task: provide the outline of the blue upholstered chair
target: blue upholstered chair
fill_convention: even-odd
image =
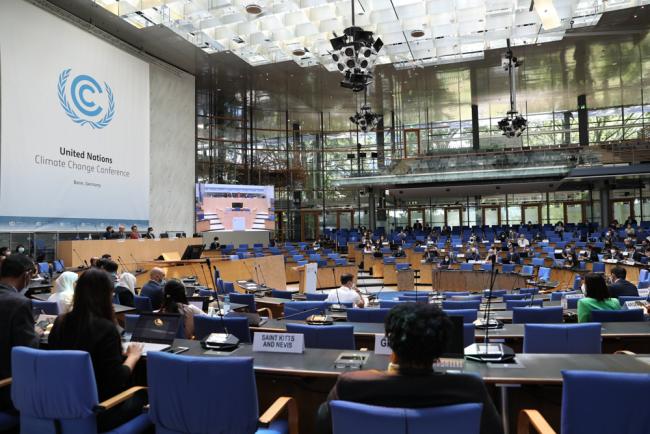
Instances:
[[[290,300],[292,299],[293,292],[289,291],[280,290],[274,289],[272,289],[271,293],[271,297],[278,298],[282,298]]]
[[[605,271],[605,263],[599,262],[596,262],[592,263],[592,272],[597,273],[604,273]]]
[[[463,271],[473,271],[473,264],[469,263],[461,263],[460,266],[460,270]]]
[[[402,300],[384,300],[380,299],[379,306],[380,304],[380,308],[387,308],[389,309],[407,301]]]
[[[538,294],[539,292],[539,288],[520,288],[519,291],[520,294]]]
[[[625,303],[628,301],[643,301],[647,300],[647,297],[641,296],[619,296],[618,300],[623,309],[625,309]]]
[[[134,295],[134,302],[135,308],[137,312],[151,312],[153,311],[151,299],[148,297],[144,296]]]
[[[326,302],[298,301],[284,302],[284,315],[287,319],[296,320],[303,320],[312,315],[319,314],[324,316],[327,306]]]
[[[243,316],[218,316],[213,317],[205,315],[194,315],[194,335],[196,339],[200,340],[212,333],[223,333],[227,332],[237,337],[242,342],[247,343],[251,343],[251,335],[247,318]]]
[[[480,307],[481,301],[477,300],[463,301],[458,301],[444,300],[442,303],[442,309],[446,310],[451,309],[469,309],[478,310]]]
[[[529,294],[523,293],[525,294],[504,294],[502,297],[503,302],[507,302],[511,300],[523,300],[528,299],[532,296]]]
[[[506,301],[506,310],[511,310],[515,307],[530,307],[534,306],[539,307],[543,307],[543,300],[539,299],[532,300],[528,299],[529,300],[510,300]]]
[[[471,323],[464,323],[463,326],[463,346],[466,347],[474,343],[475,341],[475,335],[476,327]]]
[[[542,267],[544,266],[545,259],[543,258],[533,258],[532,260],[532,264],[533,266]]]
[[[347,320],[350,322],[381,323],[384,323],[385,318],[390,310],[389,308],[368,308],[364,309],[351,309],[347,310]]]
[[[328,298],[328,294],[324,292],[318,292],[314,293],[305,293],[306,299],[308,301],[324,301]]]
[[[147,377],[149,388],[149,415],[156,428],[156,434],[201,433],[216,432],[223,434],[255,433],[260,434],[292,434],[297,432],[297,420],[296,405],[292,398],[281,397],[277,399],[270,409],[260,417],[258,407],[258,399],[252,358],[244,357],[229,357],[225,358],[176,355],[160,352],[147,355]],[[278,414],[288,408],[288,420],[278,420]],[[258,428],[266,424],[268,428]]]
[[[524,328],[524,344],[523,349],[525,353],[581,354],[601,354],[601,324],[597,323],[586,323],[584,324],[526,324]]]
[[[623,373],[588,371],[562,371],[563,378],[561,420],[561,434],[574,434],[647,433],[650,429],[650,413],[647,409],[647,400],[650,395],[650,375],[646,373]],[[519,417],[520,432],[530,424],[534,426],[537,432],[555,432],[537,410],[521,410]]]
[[[66,270],[65,269],[63,260],[55,260],[53,263],[54,272],[59,273],[61,273]]]
[[[4,432],[11,429],[15,428],[18,424],[19,420],[18,416],[12,412],[4,411],[0,411],[0,432]],[[10,387],[12,379],[8,378],[6,379],[0,379],[0,390],[3,388]]]
[[[312,348],[335,349],[348,350],[355,350],[354,329],[352,325],[310,325],[295,323],[286,323],[286,332],[293,333],[303,334],[306,348]]]
[[[521,270],[520,274],[527,276],[532,276],[534,273],[534,269],[533,265],[523,265]]]
[[[473,403],[427,408],[408,409],[404,408],[383,407],[345,401],[334,400],[330,402],[333,434],[359,434],[359,427],[363,427],[363,432],[378,434],[430,434],[435,431],[437,433],[476,434],[480,433],[480,423],[482,408],[482,404]]]
[[[417,296],[401,295],[398,296],[398,300],[402,301],[413,302],[419,302],[426,303],[430,300],[427,294],[422,294]]]
[[[512,308],[513,314],[512,324],[539,323],[563,323],[563,308],[558,306],[559,307],[544,307],[540,308],[536,307],[516,307]]]
[[[630,309],[632,310],[623,309],[621,310],[591,310],[591,322],[625,322],[644,321],[644,311],[641,309]]]
[[[407,270],[410,268],[410,264],[408,263],[396,263],[396,270],[398,271],[402,271]]]
[[[48,315],[59,315],[59,308],[57,302],[44,301],[36,300],[32,300],[32,307],[34,311]]]
[[[581,292],[572,290],[570,291],[556,291],[551,293],[550,296],[550,300],[553,301],[559,301],[566,295],[573,294],[577,294]]]
[[[463,316],[463,323],[471,323],[477,319],[478,314],[478,310],[474,309],[445,309],[444,312],[449,316]]]
[[[501,297],[502,297],[507,294],[507,290],[503,289],[493,289],[492,292],[492,296],[496,298]],[[490,289],[484,289],[483,291],[483,295],[484,297],[488,297],[490,293]]]
[[[97,434],[96,413],[116,406],[99,402],[93,368],[89,353],[80,351],[46,351],[23,347],[15,347],[12,351],[12,401],[20,413],[21,433],[56,434]],[[142,433],[151,426],[148,415],[144,413],[111,431],[110,434]],[[132,395],[145,388],[140,386],[129,388],[128,394]]]
[[[446,291],[442,292],[442,294],[445,298],[449,298],[453,296],[466,296],[470,295],[470,292],[468,291]]]
[[[516,265],[517,264],[503,264],[502,267],[502,272],[503,274],[514,273]]]

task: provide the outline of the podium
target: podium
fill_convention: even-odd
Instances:
[[[414,273],[414,269],[410,268],[405,270],[396,270],[397,280],[397,291],[407,291],[415,289]]]
[[[342,265],[340,266],[332,266],[318,267],[315,275],[316,285],[316,289],[327,289],[338,288],[340,285],[340,279],[342,274],[352,274],[356,284],[357,274],[357,267],[354,265]],[[304,268],[312,264],[308,264],[305,266],[292,267],[299,273],[299,289],[300,293],[309,292],[304,290],[307,286],[308,275]]]

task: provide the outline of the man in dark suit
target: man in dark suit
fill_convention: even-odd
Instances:
[[[163,299],[163,281],[165,277],[165,273],[163,269],[155,267],[150,270],[150,280],[141,289],[140,295],[149,297],[151,299],[152,307],[155,310],[160,309]]]
[[[379,406],[411,408],[424,408],[467,403],[482,403],[483,407],[480,426],[480,434],[499,434],[503,432],[500,418],[483,382],[478,376],[463,373],[449,374],[443,371],[434,372],[432,365],[442,354],[448,343],[452,325],[447,315],[434,305],[419,303],[405,303],[391,309],[386,319],[385,330],[388,343],[392,350],[391,362],[387,371],[370,370],[342,373],[328,396],[328,401],[320,406],[318,417],[317,430],[322,434],[331,433],[331,421],[328,402],[334,400],[343,400]]]
[[[19,292],[28,286],[35,271],[35,266],[32,260],[25,255],[11,254],[4,260],[0,269],[0,331],[0,380],[11,376],[11,351],[14,346],[38,347],[38,339],[35,329],[31,301]],[[0,409],[9,411],[13,408],[10,398],[10,387],[0,388]]]
[[[617,298],[617,299],[621,296],[639,296],[638,291],[636,286],[630,282],[626,280],[626,270],[621,267],[614,267],[611,272],[612,276],[613,283],[608,287],[611,298]]]

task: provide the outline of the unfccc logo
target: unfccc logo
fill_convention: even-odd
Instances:
[[[58,81],[58,98],[61,106],[72,121],[80,125],[89,125],[94,129],[101,129],[109,125],[115,114],[115,105],[113,93],[109,85],[105,81],[103,90],[100,85],[93,77],[84,74],[75,76],[71,81],[69,88],[69,93],[72,104],[68,100],[68,94],[67,85],[70,75],[71,69],[66,69],[61,72]]]

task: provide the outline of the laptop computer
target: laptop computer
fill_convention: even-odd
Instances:
[[[138,342],[144,344],[143,355],[146,355],[150,351],[162,351],[170,349],[178,332],[181,319],[180,314],[145,313],[141,313],[131,337],[130,342]]]
[[[188,296],[187,298],[189,304],[194,306],[198,308],[204,312],[207,312],[209,307],[210,301],[210,297],[206,296]]]

